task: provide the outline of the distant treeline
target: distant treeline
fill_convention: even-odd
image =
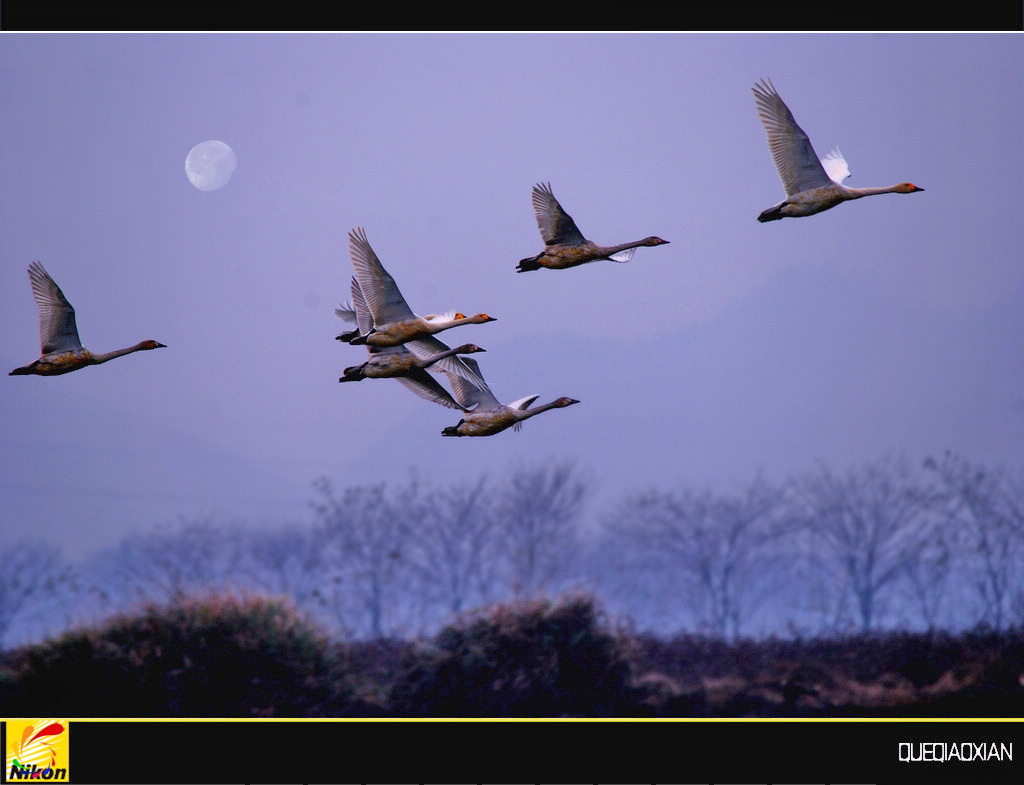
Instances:
[[[996,632],[1024,622],[1024,480],[1019,470],[973,462],[953,453],[919,462],[891,455],[838,472],[823,464],[780,483],[759,476],[740,488],[719,490],[685,487],[639,490],[597,508],[593,482],[571,462],[548,462],[444,486],[415,479],[338,488],[325,478],[314,483],[310,522],[263,526],[217,517],[184,520],[133,534],[85,562],[70,564],[54,546],[33,540],[11,545],[0,562],[0,646],[11,646],[149,604],[226,591],[283,597],[337,641],[412,639],[432,634],[468,609],[576,590],[597,598],[608,614],[638,631],[662,637],[693,633],[731,640],[743,636],[805,639],[877,631],[963,631],[983,626]]]

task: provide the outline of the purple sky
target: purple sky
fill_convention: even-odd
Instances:
[[[976,460],[1019,466],[1024,460],[1024,272],[1019,180],[1024,167],[1024,39],[1015,34],[441,35],[6,34],[0,37],[1,294],[4,373],[38,355],[38,322],[25,268],[40,259],[76,308],[83,343],[101,352],[153,338],[169,346],[56,378],[3,376],[0,493],[3,536],[38,535],[78,555],[138,528],[210,512],[267,522],[307,520],[312,480],[325,475],[339,485],[407,478],[410,468],[438,483],[459,483],[535,461],[570,457],[599,483],[601,500],[647,486],[744,483],[759,471],[780,479],[825,461],[837,468],[902,450],[916,458],[950,449]],[[359,225],[417,313],[486,311],[499,321],[444,333],[449,345],[471,340],[486,348],[479,365],[499,399],[575,397],[583,402],[487,439],[442,439],[458,413],[424,402],[390,380],[338,385],[342,368],[362,361],[366,351],[333,340],[343,327],[332,308],[349,297],[348,230]],[[755,216],[784,197],[749,88],[761,77],[770,77],[821,155],[838,144],[851,166],[850,187],[916,182],[922,194],[868,198],[810,218],[759,224]],[[640,249],[629,264],[599,263],[571,270],[516,274],[515,263],[542,250],[529,192],[545,180],[586,236],[607,245],[657,234],[672,244]],[[225,141],[237,153],[238,167],[227,187],[203,193],[185,178],[185,155],[207,138]]]

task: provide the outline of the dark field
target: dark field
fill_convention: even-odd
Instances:
[[[925,634],[889,633],[828,639],[725,641],[702,636],[650,637],[609,621],[589,596],[574,596],[493,606],[462,617],[431,638],[415,641],[333,642],[286,604],[261,597],[208,597],[140,610],[42,643],[5,652],[0,663],[0,714],[106,717],[1020,717],[1024,708],[1024,629]]]

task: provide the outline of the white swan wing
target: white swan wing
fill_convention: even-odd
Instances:
[[[355,312],[355,321],[360,334],[365,335],[369,333],[374,327],[374,322],[373,317],[362,291],[362,289],[356,277],[352,277],[350,285],[350,291]]]
[[[397,381],[418,396],[427,400],[449,408],[462,410],[462,408],[434,377],[421,369],[407,376],[394,377]]]
[[[28,269],[31,286],[39,310],[41,354],[74,350],[82,348],[76,324],[75,311],[60,289],[38,261],[33,261]]]
[[[759,116],[765,129],[771,155],[788,196],[826,185],[832,181],[815,152],[807,135],[800,127],[770,81],[766,79],[752,87],[754,93]]]
[[[458,312],[453,310],[437,314],[429,314],[422,317],[426,322],[432,324],[447,324],[455,321],[458,317]]]
[[[525,411],[539,396],[539,394],[533,394],[514,401],[508,404],[509,408],[521,411]]]
[[[356,315],[354,307],[351,302],[347,302],[334,309],[334,314],[344,321],[352,323],[356,323]]]
[[[573,220],[562,208],[554,196],[549,183],[534,185],[532,196],[532,201],[540,233],[546,245],[575,245],[585,242],[585,239]]]
[[[479,373],[479,366],[475,370],[469,366],[461,356],[455,355],[441,359],[432,366],[446,373],[462,377],[478,386],[487,387],[486,383]],[[442,352],[448,351],[449,347],[444,342],[432,335],[428,335],[417,339],[406,342],[405,347],[418,358],[422,360],[428,360]]]
[[[453,395],[465,409],[477,409],[484,411],[495,409],[501,405],[483,379],[478,363],[472,357],[461,357],[462,362],[466,364],[480,380],[479,384],[460,375],[448,373]]]
[[[830,179],[841,185],[843,181],[850,176],[850,172],[847,162],[838,147],[835,147],[821,159],[822,165]]]
[[[351,259],[360,290],[375,326],[414,317],[414,315],[393,278],[385,269],[367,240],[365,232],[361,226],[349,233]]]

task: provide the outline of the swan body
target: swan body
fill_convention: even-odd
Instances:
[[[367,378],[392,378],[420,397],[448,408],[466,411],[464,407],[428,372],[427,368],[446,357],[453,356],[456,351],[486,351],[479,347],[467,348],[474,345],[466,345],[455,350],[451,350],[425,363],[404,347],[388,347],[381,349],[371,349],[370,358],[363,365],[346,368],[339,382],[357,381]]]
[[[39,312],[40,322],[41,356],[28,365],[12,370],[8,375],[31,375],[52,376],[66,374],[90,365],[102,364],[112,359],[138,351],[165,348],[164,344],[151,340],[146,340],[132,346],[105,353],[95,353],[83,347],[80,341],[76,323],[75,311],[60,289],[39,262],[35,261],[27,269]]]
[[[889,193],[913,193],[925,190],[909,182],[884,187],[850,188],[841,184],[850,174],[849,167],[837,147],[823,158],[818,158],[807,135],[796,122],[794,117],[769,80],[765,79],[753,87],[757,109],[766,133],[771,154],[786,191],[786,199],[758,215],[758,222],[779,220],[785,217],[805,217],[830,209],[843,202],[868,196]]]
[[[372,351],[368,360],[360,365],[345,368],[340,382],[357,381],[367,378],[391,378],[414,375],[417,371],[426,369],[446,358],[459,354],[482,352],[487,350],[473,344],[466,344],[452,349],[446,349],[436,353],[431,351],[426,358],[422,359],[404,347],[390,347]]]
[[[479,437],[493,435],[510,428],[518,430],[526,419],[555,408],[563,408],[580,402],[573,398],[561,397],[549,403],[529,408],[539,396],[535,394],[525,397],[506,405],[497,400],[485,382],[477,383],[462,377],[450,377],[453,396],[467,411],[456,425],[443,428],[442,436],[462,436]],[[462,361],[471,366],[482,380],[478,365],[472,358],[464,357]]]
[[[456,312],[437,315],[431,315],[395,321],[379,326],[375,326],[368,334],[355,336],[347,342],[353,345],[366,345],[376,347],[390,347],[397,346],[419,337],[430,335],[465,324],[481,324],[495,319],[485,314],[478,314],[468,317]]]
[[[549,183],[534,185],[532,200],[536,218],[545,247],[544,251],[535,256],[520,260],[517,266],[517,272],[533,271],[544,267],[550,269],[565,269],[600,260],[624,263],[630,260],[638,247],[663,245],[670,242],[652,235],[639,241],[611,246],[601,246],[585,238],[579,230],[573,220],[562,208],[554,196]]]
[[[427,336],[465,324],[478,324],[496,320],[483,312],[468,317],[456,312],[418,316],[411,310],[393,278],[385,269],[366,239],[365,231],[360,227],[349,233],[350,253],[357,280],[371,319],[370,327],[363,332],[359,329],[337,336],[338,340],[355,345],[365,345],[381,348],[398,346],[414,339]]]

